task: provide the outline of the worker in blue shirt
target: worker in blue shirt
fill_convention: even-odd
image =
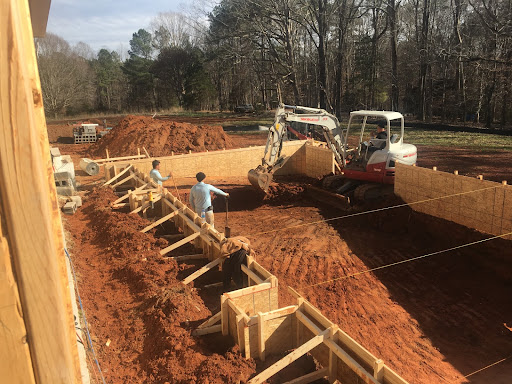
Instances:
[[[196,176],[198,183],[194,185],[191,189],[190,194],[190,203],[192,208],[197,214],[202,216],[204,211],[204,217],[207,223],[214,227],[214,216],[213,209],[211,201],[211,192],[227,197],[229,197],[229,193],[226,193],[221,190],[203,182],[206,176],[203,172],[196,173]]]
[[[162,177],[159,170],[160,168],[160,161],[155,159],[152,163],[153,168],[150,172],[150,178],[154,181],[159,185],[162,185],[162,182],[168,180],[172,175],[170,172],[168,176]]]

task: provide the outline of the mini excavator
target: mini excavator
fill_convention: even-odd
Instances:
[[[258,167],[249,171],[248,176],[250,182],[254,187],[267,193],[270,184],[273,178],[273,174],[285,164],[289,157],[281,154],[283,142],[287,140],[290,133],[300,139],[309,138],[314,134],[322,136],[322,140],[333,153],[340,174],[325,177],[323,181],[323,188],[334,190],[339,194],[363,201],[379,197],[384,189],[383,186],[394,184],[395,164],[402,163],[411,165],[416,163],[417,155],[417,149],[415,145],[403,143],[404,131],[404,119],[401,113],[390,111],[375,111],[363,110],[351,112],[347,129],[342,129],[337,118],[325,110],[300,106],[292,106],[281,104],[276,111],[274,123],[270,128],[262,162]],[[386,134],[363,142],[365,130],[370,124],[368,119],[378,121],[384,126]],[[355,137],[351,136],[351,142],[357,141],[355,146],[350,147],[348,142],[351,129],[360,124],[360,133]],[[392,122],[400,124],[399,133],[391,133]],[[398,132],[398,127],[393,128]]]

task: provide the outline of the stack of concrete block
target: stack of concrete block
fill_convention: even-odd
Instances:
[[[74,179],[69,172],[55,172],[54,175],[57,190],[57,194],[65,196],[72,196],[75,192]]]
[[[408,203],[417,203],[410,205],[414,210],[455,222],[462,225],[487,233],[495,235],[500,235],[512,232],[512,187],[506,184],[483,180],[483,178],[475,178],[442,172],[432,169],[397,164],[395,178],[395,193]]]

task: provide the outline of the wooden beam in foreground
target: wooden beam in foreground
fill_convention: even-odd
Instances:
[[[110,184],[124,174],[129,171],[132,167],[131,163],[129,166],[119,173],[109,180],[102,185],[105,186],[106,186]]]
[[[225,259],[223,258],[217,258],[189,276],[181,282],[186,285],[188,284],[200,276],[213,268],[219,264]]]
[[[170,219],[176,215],[178,214],[178,210],[167,215],[156,221],[150,225],[146,227],[142,230],[139,232],[145,233],[159,225]]]
[[[329,328],[318,335],[314,337],[274,364],[268,368],[252,379],[248,381],[248,384],[257,384],[265,382],[269,378],[311,350],[319,345],[324,342],[329,334],[330,330]]]
[[[161,250],[160,253],[161,255],[165,255],[173,250],[178,248],[184,245],[193,240],[199,236],[200,236],[200,232],[196,232],[175,243]]]
[[[5,0],[0,2],[0,200],[2,219],[0,249],[2,262],[8,257],[12,263],[0,265],[0,346],[0,357],[10,356],[0,360],[0,382],[7,383],[38,383],[69,384],[81,382],[81,377],[72,308],[68,283],[61,222],[51,162],[42,95],[35,52],[28,1]],[[18,301],[14,289],[3,289],[7,283],[16,286],[19,296]]]

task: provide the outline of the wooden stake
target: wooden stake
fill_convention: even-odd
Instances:
[[[458,170],[454,170],[454,175],[458,175],[459,174]]]
[[[106,149],[106,155],[107,161],[109,158],[109,152],[107,147]]]
[[[259,358],[261,361],[265,361],[265,322],[264,315],[260,312],[259,311],[257,315],[258,319],[258,344]]]
[[[229,320],[228,315],[229,308],[227,302],[228,298],[224,295],[222,295],[221,298],[221,319],[222,335],[226,337],[229,333],[229,327],[228,329],[229,323],[228,325]]]

